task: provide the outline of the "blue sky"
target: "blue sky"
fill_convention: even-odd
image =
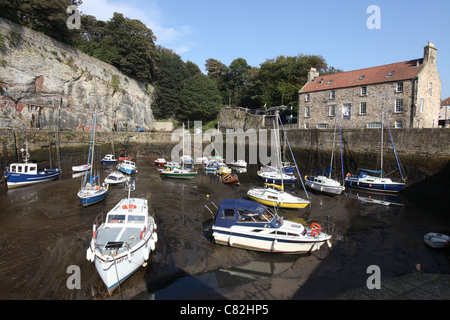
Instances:
[[[225,1],[211,0],[84,0],[80,8],[83,13],[92,15],[101,20],[108,21],[114,12],[121,12],[127,17],[141,20],[153,31],[158,39],[156,43],[177,52],[184,61],[193,61],[204,71],[205,61],[210,58],[216,59],[228,66],[235,58],[244,58],[249,65],[257,67],[266,60],[275,58],[280,55],[293,56],[300,54],[314,54],[323,56],[329,65],[347,71],[414,59],[423,57],[423,48],[430,41],[434,43],[438,50],[438,67],[442,82],[442,100],[450,96],[450,19],[448,15],[450,11],[450,0],[389,0],[356,0],[342,1],[330,0],[314,1],[292,0],[229,0]],[[374,13],[366,13],[370,5],[377,5],[380,10],[380,29],[369,29],[366,22]]]

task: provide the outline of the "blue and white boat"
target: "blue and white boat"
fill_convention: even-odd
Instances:
[[[94,166],[94,158],[95,136],[96,116],[95,112],[94,118],[91,137],[89,153],[88,158],[88,164],[90,161],[92,170],[86,169],[86,173],[84,177],[81,189],[78,191],[77,195],[82,206],[85,207],[95,204],[105,199],[109,192],[109,185],[103,184],[100,183],[100,178],[98,175],[93,178],[92,173]]]
[[[308,227],[300,223],[283,219],[274,211],[268,207],[257,202],[241,199],[227,199],[222,202],[219,207],[212,226],[212,233],[215,243],[223,245],[251,250],[276,253],[293,254],[297,254],[319,250],[322,245],[326,243],[331,247],[331,235],[322,232],[322,226],[328,228],[328,225],[313,223]]]
[[[118,161],[118,159],[112,154],[108,154],[104,156],[101,161],[104,164],[110,164],[117,163]]]
[[[380,192],[399,192],[403,190],[405,186],[405,182],[395,182],[390,179],[383,176],[384,173],[383,168],[383,130],[384,132],[383,123],[383,112],[387,122],[387,116],[383,109],[382,111],[381,128],[381,159],[380,170],[371,170],[359,168],[358,170],[360,171],[359,175],[352,175],[348,173],[345,179],[345,186],[375,191]],[[388,122],[387,123],[388,127],[394,152],[397,162],[398,168],[403,181],[407,180],[403,176],[403,174],[396,151],[390,130]],[[372,176],[367,173],[375,174],[379,176]]]
[[[37,164],[33,163],[28,163],[29,155],[27,145],[26,149],[21,148],[23,163],[16,163],[10,164],[9,170],[4,173],[8,188],[12,188],[24,186],[48,181],[53,180],[59,177],[61,173],[59,169],[46,169],[39,171],[37,169]]]
[[[128,197],[119,201],[108,213],[105,220],[103,214],[98,216],[93,225],[93,235],[89,247],[86,252],[86,256],[87,260],[93,262],[110,295],[129,277],[142,266],[146,267],[151,251],[155,250],[156,243],[158,239],[156,231],[157,227],[155,220],[148,212],[148,203],[147,199],[133,198]]]
[[[295,176],[281,172],[280,171],[279,169],[269,166],[263,166],[257,173],[259,177],[263,178],[267,183],[278,184],[293,184],[297,183],[298,180]]]
[[[135,163],[133,161],[129,160],[123,160],[122,162],[117,165],[117,169],[124,173],[131,175],[136,173],[137,172],[137,168]]]

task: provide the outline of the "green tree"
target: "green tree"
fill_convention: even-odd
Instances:
[[[75,40],[79,35],[78,31],[67,28],[67,20],[69,16],[66,11],[70,5],[75,5],[79,6],[83,2],[80,0],[30,0],[26,1],[16,0],[0,0],[0,16],[34,30],[45,34],[55,39],[68,44],[73,44]]]
[[[183,87],[180,93],[179,99],[180,99],[178,106],[176,110],[179,120],[184,121],[190,120],[193,121],[201,121],[205,122],[210,121],[216,118],[222,106],[222,99],[219,91],[216,82],[205,75],[200,73],[183,82]]]

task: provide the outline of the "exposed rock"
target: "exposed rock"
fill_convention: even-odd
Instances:
[[[114,124],[120,129],[133,129],[138,126],[150,129],[154,120],[151,107],[153,96],[153,88],[129,78],[114,67],[39,33],[0,18],[0,128],[36,128],[47,129],[57,125],[63,130],[88,130],[92,123],[92,115],[96,107],[98,114],[97,123],[99,130],[111,130]],[[11,41],[13,37],[20,40]]]

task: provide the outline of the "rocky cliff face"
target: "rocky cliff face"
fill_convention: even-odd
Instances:
[[[138,126],[150,129],[154,120],[151,107],[153,96],[153,88],[145,85],[129,78],[112,66],[102,62],[48,37],[0,18],[0,129],[9,128],[17,128],[26,129],[31,128],[50,129],[56,126],[63,130],[88,130],[92,125],[93,113],[96,108],[98,130],[110,130],[115,126],[118,130],[133,129]]]

